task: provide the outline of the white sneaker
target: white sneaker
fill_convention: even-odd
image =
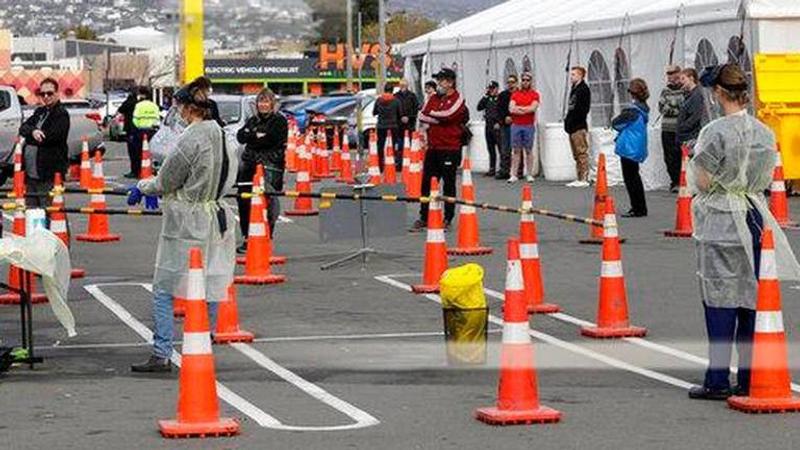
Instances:
[[[567,187],[575,187],[579,188],[588,187],[589,185],[588,181],[585,181],[577,180],[570,183],[566,184]]]
[[[529,183],[533,183],[534,181],[534,177],[531,175],[527,175],[526,177],[526,181]]]
[[[511,176],[507,181],[507,183],[512,184],[517,182],[518,180],[519,179],[515,176]]]

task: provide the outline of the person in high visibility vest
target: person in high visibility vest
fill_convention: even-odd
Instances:
[[[131,163],[131,172],[125,175],[126,178],[138,179],[141,170],[142,150],[143,137],[146,135],[148,140],[152,138],[160,124],[160,109],[158,105],[151,100],[151,92],[149,88],[143,86],[139,88],[137,95],[138,100],[134,108],[132,119],[133,125],[133,136],[130,136],[129,156]]]

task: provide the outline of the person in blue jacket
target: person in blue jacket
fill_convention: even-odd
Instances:
[[[633,101],[631,105],[622,110],[620,114],[612,120],[612,128],[619,133],[616,139],[615,151],[620,157],[624,182],[629,196],[631,207],[626,213],[622,214],[623,217],[644,217],[648,214],[644,188],[639,171],[639,164],[645,161],[648,155],[647,145],[647,130],[649,118],[649,108],[646,102],[650,95],[647,83],[642,79],[636,78],[631,81],[628,89]]]

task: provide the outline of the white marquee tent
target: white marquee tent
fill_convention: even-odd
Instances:
[[[547,175],[547,165],[570,159],[563,154],[563,137],[555,136],[556,124],[562,118],[567,86],[566,66],[582,65],[588,68],[593,104],[590,116],[593,151],[608,153],[613,146],[613,135],[606,129],[611,119],[629,99],[626,83],[633,77],[641,77],[648,81],[651,91],[651,121],[650,158],[642,170],[648,190],[666,184],[658,127],[657,98],[664,84],[663,68],[671,61],[682,66],[701,69],[708,65],[737,60],[750,72],[752,53],[780,53],[800,51],[800,0],[510,0],[501,4],[412,40],[402,46],[402,53],[406,58],[406,76],[418,85],[442,66],[455,67],[460,75],[459,88],[466,95],[469,107],[475,108],[488,80],[503,81],[508,74],[530,69],[543,99],[538,120],[541,134],[542,161]],[[486,156],[480,154],[481,139],[473,139],[479,150],[472,155],[479,167]],[[481,117],[473,108],[472,118]]]

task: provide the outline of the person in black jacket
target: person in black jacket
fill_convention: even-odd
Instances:
[[[24,165],[26,177],[26,192],[40,194],[26,197],[26,206],[31,208],[50,206],[50,197],[46,194],[52,190],[54,185],[54,177],[56,173],[66,174],[68,166],[68,147],[67,142],[70,126],[70,117],[65,108],[61,105],[58,92],[59,88],[57,81],[51,78],[46,78],[40,84],[37,94],[43,103],[21,126],[18,134],[25,139],[24,156]]]
[[[488,85],[484,97],[478,102],[477,111],[484,111],[485,135],[487,150],[489,157],[489,170],[484,176],[493,177],[496,175],[497,161],[497,154],[499,153],[501,140],[501,118],[498,109],[498,96],[499,84],[495,81],[491,81]]]
[[[241,159],[236,183],[251,183],[258,164],[263,165],[266,192],[283,191],[283,179],[285,167],[285,154],[288,137],[288,123],[284,116],[278,112],[278,106],[274,93],[268,89],[263,89],[256,97],[257,114],[250,118],[237,133],[237,140],[245,146]],[[246,241],[249,231],[250,199],[243,199],[241,195],[237,198],[240,220],[240,227],[245,243],[237,251],[241,253],[246,253]],[[280,205],[277,197],[269,197],[268,206],[268,220],[272,236],[280,211]],[[238,185],[239,194],[251,191],[251,186]]]
[[[138,93],[140,88],[135,88],[128,96],[118,109],[117,113],[122,115],[124,121],[123,126],[130,163],[130,172],[125,176],[129,178],[136,178],[139,172],[135,172],[136,168],[137,154],[137,147],[136,130],[133,122],[133,118],[135,107],[140,99]]]
[[[678,114],[676,136],[678,148],[685,144],[693,147],[701,129],[708,121],[708,117],[702,88],[699,84],[699,78],[696,70],[692,68],[687,68],[682,70],[681,75],[681,82],[686,96]]]
[[[400,127],[404,137],[406,131],[408,131],[410,135],[416,128],[416,123],[419,110],[419,103],[416,94],[412,92],[408,89],[408,83],[405,79],[401,79],[398,85],[399,89],[395,96],[400,101],[401,107]]]
[[[511,96],[518,87],[518,78],[515,74],[510,74],[507,79],[507,89],[501,92],[498,96],[497,109],[501,122],[500,159],[499,169],[495,178],[499,180],[507,180],[510,176],[511,154],[511,133],[510,129],[512,120],[509,108]]]
[[[395,166],[398,170],[402,170],[402,151],[401,124],[402,108],[400,100],[393,93],[393,86],[387,83],[384,87],[384,93],[374,101],[373,111],[373,115],[377,117],[377,140],[380,168],[383,172],[384,162],[384,149],[388,134],[391,133],[394,151]]]
[[[589,174],[589,155],[587,118],[591,107],[591,92],[584,80],[586,75],[586,68],[579,66],[571,67],[570,75],[571,85],[567,114],[564,121],[565,130],[569,136],[572,153],[576,163],[577,180],[569,184],[570,187],[585,187],[589,186],[588,178]]]

